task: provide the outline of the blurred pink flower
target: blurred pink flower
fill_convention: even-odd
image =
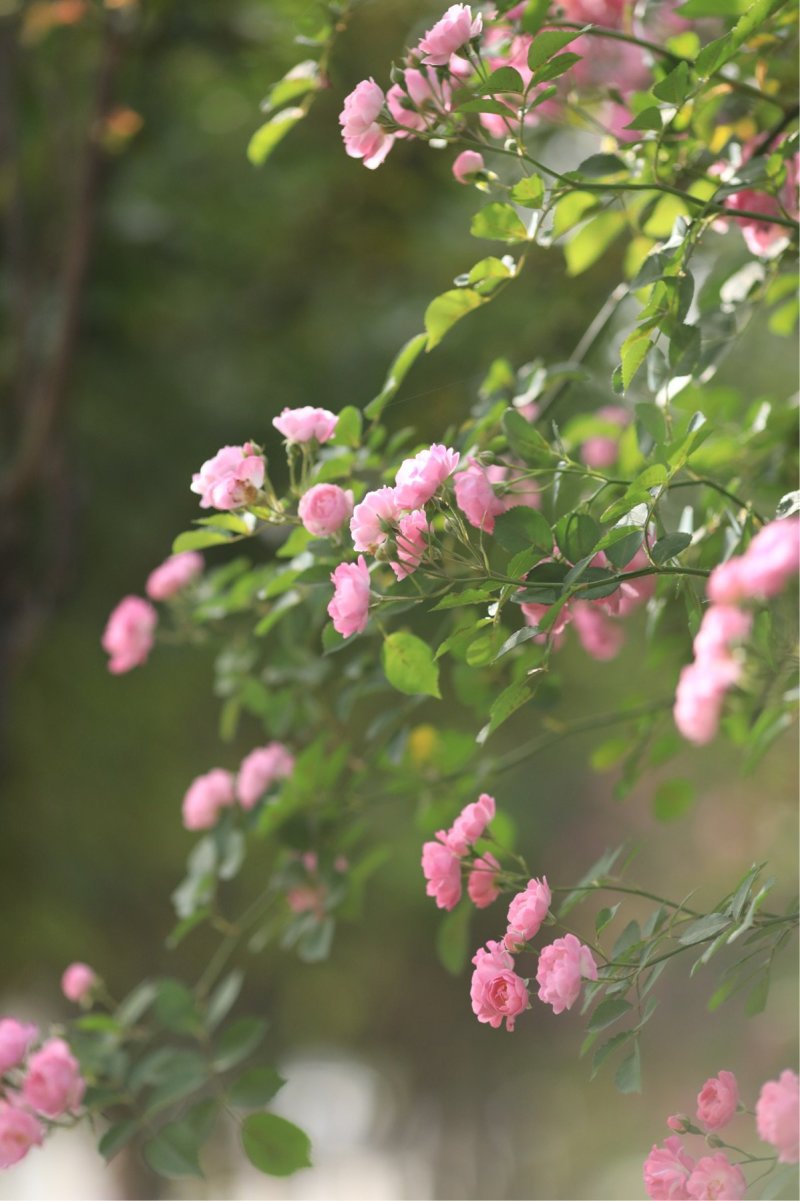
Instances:
[[[152,604],[137,596],[127,596],[121,600],[109,616],[101,641],[103,649],[110,655],[108,670],[114,674],[122,674],[145,662],[154,643],[154,631],[158,621],[158,615]]]
[[[76,962],[69,965],[64,972],[61,979],[61,986],[64,996],[74,1003],[80,1003],[89,995],[98,981],[95,971],[89,966],[81,962]]]
[[[464,807],[445,836],[446,843],[456,855],[460,856],[483,835],[484,831],[495,815],[496,807],[494,798],[485,793],[480,795],[478,801]]]
[[[444,832],[438,832],[436,841],[429,841],[423,844],[421,862],[424,876],[427,881],[426,894],[435,899],[437,907],[447,910],[453,909],[461,897],[461,866],[459,858],[445,842]]]
[[[782,1071],[778,1080],[768,1081],[762,1086],[756,1106],[756,1124],[759,1137],[777,1148],[779,1163],[797,1163],[800,1158],[800,1077],[789,1069]]]
[[[6,1169],[23,1159],[33,1145],[42,1145],[44,1137],[44,1130],[40,1122],[30,1113],[8,1100],[0,1100],[0,1169]]]
[[[284,408],[278,417],[273,418],[272,424],[284,437],[290,443],[303,444],[315,440],[320,444],[327,442],[334,435],[339,418],[330,411],[319,407],[304,406],[296,409]]]
[[[150,573],[146,582],[145,591],[152,600],[161,601],[168,599],[183,589],[203,571],[204,563],[203,556],[193,550],[170,555],[164,562]]]
[[[294,768],[295,759],[283,743],[273,741],[265,746],[255,749],[242,760],[236,780],[236,796],[243,809],[251,809],[275,781],[289,776]]]
[[[430,529],[424,509],[418,509],[400,518],[397,524],[396,544],[398,561],[392,561],[390,565],[397,579],[402,580],[418,568],[428,548],[428,536]]]
[[[662,1146],[654,1145],[644,1163],[644,1181],[648,1196],[653,1201],[688,1201],[689,1195],[686,1187],[689,1177],[695,1166],[695,1161],[685,1150],[681,1141],[677,1136],[670,1136],[664,1142]]]
[[[0,1076],[11,1068],[18,1066],[23,1060],[30,1046],[38,1036],[38,1029],[36,1025],[27,1023],[22,1023],[12,1018],[2,1018],[0,1022]]]
[[[735,1075],[731,1072],[722,1070],[718,1075],[707,1080],[697,1096],[697,1120],[709,1130],[717,1130],[726,1125],[735,1115],[739,1098],[738,1085]]]
[[[495,494],[487,472],[476,460],[470,457],[467,468],[454,476],[454,484],[456,502],[472,526],[491,534],[494,530],[495,517],[506,510],[505,500]]]
[[[73,1056],[67,1043],[63,1039],[55,1038],[47,1041],[40,1050],[31,1056],[22,1088],[23,1099],[31,1108],[51,1118],[57,1118],[66,1112],[76,1110],[80,1104],[86,1085],[80,1074],[78,1062]]]
[[[194,831],[212,828],[217,822],[220,810],[234,803],[234,778],[231,772],[220,768],[216,768],[198,777],[192,782],[184,796],[182,804],[183,825],[187,830]]]
[[[740,1167],[731,1163],[726,1154],[718,1150],[715,1154],[701,1158],[696,1163],[689,1177],[686,1187],[688,1197],[694,1201],[740,1201],[744,1198],[747,1187],[747,1182]]]
[[[327,606],[327,611],[332,620],[334,629],[345,638],[363,631],[367,626],[370,589],[369,572],[364,558],[361,554],[355,564],[341,563],[330,576],[335,588],[333,597]]]
[[[475,151],[465,150],[460,153],[452,164],[452,173],[457,182],[465,185],[471,183],[477,173],[485,170],[485,163],[482,155]]]
[[[489,852],[485,852],[483,856],[476,858],[468,878],[467,889],[470,900],[479,909],[485,908],[494,902],[500,894],[500,890],[497,884],[497,875],[500,870],[500,865],[497,859]]]
[[[370,78],[359,83],[345,99],[343,109],[339,117],[346,153],[351,157],[362,159],[367,169],[375,169],[385,160],[394,142],[394,135],[390,133],[379,123],[378,118],[384,107],[385,97],[380,87]],[[291,440],[306,441],[305,437]]]
[[[419,43],[418,51],[422,56],[422,62],[432,66],[446,66],[454,53],[471,40],[480,35],[482,28],[482,18],[480,14],[473,18],[470,6],[465,4],[456,4],[448,8],[442,18],[430,29]]]

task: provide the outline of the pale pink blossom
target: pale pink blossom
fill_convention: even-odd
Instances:
[[[717,674],[707,672],[702,664],[693,663],[682,668],[677,687],[673,715],[676,726],[685,739],[698,745],[704,745],[712,741],[718,730],[725,688],[721,686]]]
[[[784,226],[771,221],[772,217],[783,216],[787,213],[796,219],[798,213],[798,169],[800,165],[800,155],[796,154],[786,160],[786,178],[777,198],[762,191],[745,189],[727,197],[723,202],[725,207],[735,212],[741,210],[763,214],[763,219],[747,218],[734,218],[740,227],[746,244],[751,253],[756,256],[768,255],[786,241],[790,231]],[[745,148],[745,158],[749,158],[748,148]]]
[[[477,857],[469,874],[467,885],[467,891],[470,899],[475,906],[480,909],[485,908],[494,902],[500,894],[497,878],[500,868],[500,862],[489,852],[485,852],[482,857]]]
[[[379,489],[368,492],[354,508],[350,523],[350,530],[355,549],[360,552],[375,554],[380,546],[386,543],[403,508],[398,502],[395,489],[389,486],[384,486]]]
[[[315,885],[299,885],[289,889],[286,894],[287,905],[296,915],[312,911],[319,920],[325,916],[325,903],[327,896],[327,890],[324,884],[320,883]]]
[[[151,572],[146,582],[145,590],[150,598],[157,601],[164,601],[185,588],[203,571],[204,563],[203,556],[193,550],[170,555],[165,561]]]
[[[444,832],[438,832],[436,841],[429,841],[423,844],[421,864],[426,881],[426,895],[434,897],[437,907],[451,911],[459,901],[461,894],[461,866],[459,858],[444,840]]]
[[[215,456],[203,463],[200,470],[192,476],[191,490],[200,496],[200,507],[222,510],[236,509],[255,502],[265,479],[265,463],[262,455],[258,452],[253,444],[248,442],[241,446],[226,446],[220,449]]]
[[[760,1138],[777,1149],[779,1163],[797,1163],[800,1158],[800,1077],[789,1069],[782,1071],[778,1079],[766,1082],[761,1089],[755,1110],[757,1131]]]
[[[548,914],[551,901],[551,893],[545,876],[540,880],[535,878],[528,881],[525,890],[516,894],[509,906],[507,916],[508,927],[504,939],[504,946],[511,951],[517,951],[534,938]]]
[[[449,8],[438,22],[430,29],[419,43],[418,51],[422,56],[422,62],[432,66],[447,66],[452,55],[468,42],[480,35],[482,28],[482,18],[480,14],[473,18],[470,6],[466,4],[454,4]]]
[[[644,1181],[648,1196],[653,1201],[688,1201],[687,1182],[695,1166],[695,1159],[686,1152],[680,1138],[674,1135],[667,1138],[662,1146],[654,1145],[644,1164]]]
[[[487,472],[476,460],[470,457],[467,468],[454,476],[454,488],[457,503],[471,525],[490,534],[494,531],[495,517],[506,510],[505,500],[495,494]]]
[[[326,537],[336,533],[353,512],[353,494],[351,490],[345,490],[335,484],[322,483],[314,486],[300,498],[298,509],[298,514],[306,530],[311,534],[318,537]]]
[[[611,86],[625,99],[649,83],[651,76],[646,55],[642,48],[624,41],[593,37],[587,34],[576,38],[566,49],[582,56],[571,69],[568,77],[580,92],[606,94]]]
[[[599,25],[611,28],[618,29],[622,27],[626,15],[633,6],[630,0],[559,0],[559,6],[564,12],[566,19],[574,23]]]
[[[494,1028],[500,1027],[505,1020],[507,1031],[513,1031],[517,1016],[529,1007],[529,997],[526,982],[514,972],[514,959],[501,943],[490,940],[486,945],[488,949],[479,949],[471,961],[475,966],[471,983],[471,996],[472,1008],[480,1023],[488,1023]]]
[[[733,603],[748,598],[765,599],[779,594],[791,580],[795,579],[800,568],[800,517],[793,517],[769,523],[755,536],[742,556],[733,558],[715,568],[708,581],[707,594],[715,603]]]
[[[396,474],[395,491],[398,505],[404,509],[417,509],[431,499],[441,485],[455,470],[459,462],[459,453],[441,444],[435,444],[419,452],[412,458],[404,460]]]
[[[398,561],[392,561],[390,565],[397,579],[402,580],[418,568],[428,548],[428,537],[430,530],[428,519],[423,509],[418,509],[400,518],[397,524],[396,544]]]
[[[713,739],[717,730],[725,692],[738,682],[742,669],[741,663],[731,652],[731,646],[746,637],[751,625],[751,615],[731,606],[712,605],[706,611],[694,641],[695,661],[682,670],[679,680],[673,713],[676,725],[685,738],[699,745],[705,744]]]
[[[18,1066],[24,1059],[30,1046],[36,1039],[38,1035],[38,1029],[36,1025],[28,1023],[22,1023],[12,1018],[1,1018],[0,1023],[0,1076],[11,1068]]]
[[[705,612],[693,644],[696,659],[700,660],[723,656],[727,657],[730,645],[743,641],[749,635],[752,624],[752,615],[733,606],[711,605]]]
[[[414,132],[425,130],[440,113],[449,111],[451,106],[451,88],[446,81],[437,82],[434,74],[410,66],[404,73],[405,88],[399,82],[390,88],[386,96],[387,107],[397,124],[405,128],[395,135],[400,138],[412,136]]]
[[[555,1015],[570,1009],[580,994],[583,979],[597,980],[597,967],[590,949],[584,945],[572,934],[567,934],[545,947],[540,952],[536,978],[539,985],[538,995],[540,1000],[552,1006]]]
[[[482,155],[475,151],[465,150],[460,153],[452,164],[452,173],[457,182],[466,185],[473,181],[477,173],[485,171],[485,163]]]
[[[295,758],[281,742],[273,741],[263,747],[257,748],[251,752],[242,760],[236,780],[236,796],[243,809],[252,809],[275,781],[288,777],[294,769]]]
[[[61,986],[64,996],[74,1003],[80,1003],[87,998],[98,982],[97,973],[88,965],[81,962],[76,962],[69,965],[65,970],[61,979]]]
[[[293,409],[285,407],[278,417],[273,418],[272,424],[284,437],[290,443],[303,444],[315,440],[320,444],[327,442],[334,435],[338,421],[338,416],[326,409],[309,406]]]
[[[186,829],[194,831],[212,828],[216,824],[221,809],[234,803],[234,778],[231,772],[220,768],[215,768],[195,779],[189,787],[183,799],[182,806],[183,823]]]
[[[486,828],[495,816],[496,806],[494,798],[485,793],[480,795],[478,801],[464,807],[445,836],[447,844],[457,856],[461,856],[482,836]]]
[[[601,420],[618,428],[619,433],[594,435],[583,442],[580,448],[581,459],[589,467],[596,470],[609,468],[616,462],[619,451],[619,442],[622,431],[631,422],[631,412],[620,406],[604,406],[597,411],[596,416]]]
[[[364,558],[361,554],[356,563],[341,563],[330,576],[335,589],[333,597],[327,607],[327,611],[332,620],[334,629],[345,638],[363,631],[367,626],[370,589],[369,572]]]
[[[556,649],[563,640],[565,630],[571,620],[571,605],[563,605],[549,630],[535,636],[533,641],[544,643],[551,638]],[[520,605],[520,609],[527,625],[533,627],[538,626],[542,619],[549,613],[551,606],[534,602],[527,602]]]
[[[23,1159],[33,1145],[41,1145],[44,1139],[44,1130],[40,1122],[29,1112],[10,1101],[0,1099],[0,1169],[6,1169]]]
[[[101,641],[103,649],[110,655],[108,670],[113,674],[122,674],[146,662],[154,643],[154,631],[158,621],[158,615],[153,605],[138,596],[127,596],[121,600],[109,616]]]
[[[592,657],[600,661],[612,660],[619,652],[624,641],[624,633],[620,625],[611,620],[606,614],[589,602],[575,601],[570,606],[572,620],[583,648]]]
[[[66,1042],[58,1037],[47,1041],[40,1050],[30,1057],[25,1078],[22,1087],[22,1096],[26,1104],[38,1112],[52,1118],[77,1109],[82,1099],[86,1085],[80,1074],[78,1062],[73,1056]]]
[[[709,1078],[702,1087],[697,1097],[697,1120],[709,1130],[718,1130],[727,1124],[735,1115],[739,1098],[738,1085],[735,1075],[731,1072],[722,1069],[716,1077]]]
[[[384,108],[385,98],[382,89],[370,78],[359,83],[345,99],[343,109],[339,116],[346,153],[351,157],[362,159],[366,168],[375,169],[385,160],[394,142],[394,136],[378,120]]]
[[[740,1201],[745,1195],[747,1183],[741,1168],[730,1161],[724,1152],[718,1150],[715,1154],[701,1158],[696,1163],[689,1177],[686,1187],[688,1197],[694,1201]]]
[[[682,1134],[687,1132],[689,1123],[688,1119],[685,1115],[679,1114],[675,1114],[667,1117],[666,1122],[667,1126],[674,1131]]]

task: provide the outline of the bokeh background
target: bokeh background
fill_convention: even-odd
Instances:
[[[397,346],[419,330],[426,302],[476,258],[467,230],[475,193],[451,185],[448,153],[398,145],[389,164],[372,174],[343,154],[336,120],[343,96],[366,74],[382,80],[408,36],[441,8],[418,0],[371,0],[339,42],[328,89],[261,172],[244,155],[268,85],[306,53],[292,38],[310,6],[300,0],[157,0],[130,8],[130,29],[108,50],[101,4],[0,1],[2,195],[8,238],[2,280],[8,321],[2,343],[4,471],[17,461],[26,407],[51,365],[64,317],[61,269],[79,237],[86,129],[103,141],[90,206],[91,256],[78,288],[80,319],[57,379],[53,425],[38,445],[23,493],[4,499],[0,526],[2,835],[0,839],[0,1010],[49,1021],[69,1016],[57,984],[65,963],[78,958],[96,966],[119,995],[148,973],[198,975],[204,946],[163,949],[172,918],[169,898],[192,842],[178,820],[180,799],[193,776],[217,762],[231,767],[262,735],[248,718],[231,746],[219,740],[212,650],[162,647],[145,669],[119,679],[108,675],[99,639],[107,614],[122,594],[141,591],[145,577],[196,514],[190,474],[221,445],[253,437],[278,453],[271,417],[285,405],[359,406],[376,393]],[[66,1134],[0,1178],[0,1197],[483,1198],[636,1198],[642,1196],[641,1161],[671,1112],[691,1109],[702,1080],[724,1067],[736,1071],[751,1105],[761,1081],[795,1061],[796,963],[791,952],[776,965],[768,1010],[748,1021],[737,998],[712,1018],[704,1011],[717,972],[662,977],[660,1010],[644,1033],[644,1096],[619,1096],[605,1074],[588,1084],[578,1016],[531,1011],[513,1036],[477,1024],[469,1007],[468,976],[448,977],[433,952],[439,915],[424,896],[411,798],[385,812],[392,856],[370,887],[367,923],[340,929],[331,960],[311,967],[273,949],[250,972],[245,1003],[271,1020],[270,1046],[291,1080],[279,1103],[315,1137],[315,1169],[279,1183],[252,1175],[223,1137],[209,1163],[209,1180],[182,1188],[157,1181],[131,1156],[105,1170],[86,1138]],[[686,819],[664,826],[651,813],[652,773],[622,802],[613,799],[614,775],[596,776],[586,764],[591,743],[573,740],[506,778],[501,803],[513,813],[530,860],[553,881],[570,883],[607,847],[629,837],[643,845],[631,874],[669,895],[702,883],[696,904],[713,903],[755,859],[770,859],[777,901],[788,901],[796,878],[796,750],[786,738],[748,779],[724,744],[684,755],[677,768],[699,780],[699,800]],[[559,253],[539,254],[523,280],[416,367],[388,418],[433,437],[466,410],[492,357],[565,359],[619,275],[614,251],[581,278],[566,282]],[[572,648],[563,655],[567,688],[599,711],[633,681],[646,697],[663,685],[634,624],[623,656],[611,666],[592,663]],[[726,362],[716,382],[780,401],[792,393],[794,364],[785,343],[757,327]],[[110,97],[100,134],[93,113],[99,85]],[[746,257],[733,234],[718,242],[719,254]],[[493,933],[491,916],[475,922],[475,945]]]

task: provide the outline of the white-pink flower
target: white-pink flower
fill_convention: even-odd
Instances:
[[[242,760],[236,780],[236,795],[243,809],[252,809],[275,781],[288,777],[293,772],[295,759],[283,743],[273,741],[263,747],[256,748]]]
[[[315,440],[320,444],[327,442],[334,435],[338,421],[338,416],[326,409],[310,406],[305,406],[295,409],[285,407],[278,417],[273,418],[272,424],[284,437],[290,443],[303,444]]]
[[[648,1197],[653,1201],[688,1201],[687,1182],[695,1166],[695,1160],[685,1149],[679,1137],[673,1135],[667,1138],[662,1146],[654,1145],[644,1163],[643,1175]]]
[[[152,600],[161,601],[168,599],[184,588],[202,573],[204,566],[203,556],[193,550],[171,555],[160,565],[151,572],[146,582],[145,591]]]
[[[114,674],[122,674],[145,662],[154,643],[154,633],[158,620],[158,615],[153,605],[138,596],[127,596],[121,600],[109,616],[101,641],[103,649],[110,655],[108,670]]]
[[[412,136],[414,132],[425,130],[440,113],[449,111],[451,104],[451,88],[446,81],[437,82],[435,74],[409,66],[404,73],[404,86],[399,83],[392,86],[387,93],[386,102],[392,117],[404,130],[395,136],[402,138]]]
[[[346,153],[351,157],[362,159],[366,168],[375,169],[384,161],[393,144],[394,136],[381,125],[378,119],[383,109],[385,101],[384,93],[371,77],[359,83],[345,99],[343,109],[339,117]]]
[[[421,863],[426,882],[426,894],[434,898],[437,906],[448,911],[454,908],[461,896],[461,866],[459,858],[445,841],[445,833],[440,831],[436,835],[437,841],[429,841],[423,844]]]
[[[742,556],[734,557],[714,569],[708,581],[707,594],[714,603],[728,604],[751,598],[765,599],[779,594],[791,580],[795,579],[800,568],[800,516],[775,521],[767,525],[755,536]]]
[[[298,514],[306,530],[316,537],[327,537],[338,531],[353,511],[353,494],[351,490],[345,490],[335,484],[322,483],[314,486],[300,498],[298,509]]]
[[[500,942],[489,940],[484,948],[478,950],[472,960],[475,967],[471,983],[471,996],[472,1008],[479,1021],[498,1029],[505,1021],[508,1032],[514,1031],[516,1017],[530,1006],[526,981],[514,972],[514,959]]]
[[[482,836],[486,828],[496,815],[496,800],[488,794],[480,794],[477,802],[471,803],[464,807],[445,836],[447,844],[457,856],[462,856]]]
[[[460,153],[452,164],[452,173],[457,182],[466,185],[472,182],[477,174],[485,170],[485,163],[482,155],[477,151],[465,150]]]
[[[567,934],[545,947],[540,952],[536,978],[539,985],[538,995],[540,1000],[552,1006],[555,1015],[570,1009],[579,996],[584,979],[597,980],[597,967],[589,948],[581,943],[573,934]]]
[[[493,533],[495,524],[495,518],[506,510],[506,501],[495,493],[489,476],[480,463],[470,456],[467,468],[454,476],[454,488],[457,503],[471,525],[488,533]]]
[[[44,1130],[40,1122],[31,1113],[10,1101],[0,1099],[0,1169],[6,1169],[23,1159],[33,1145],[42,1145],[44,1137]]]
[[[489,852],[485,852],[482,856],[475,858],[473,865],[468,877],[467,890],[470,899],[477,909],[485,908],[494,902],[500,894],[500,889],[497,883],[497,879],[501,866],[496,857]]]
[[[697,1097],[697,1120],[709,1130],[717,1130],[723,1127],[735,1116],[739,1098],[738,1084],[735,1075],[731,1072],[722,1069],[716,1077],[709,1078],[702,1087]]]
[[[12,1018],[1,1018],[0,1023],[0,1076],[11,1068],[18,1066],[24,1059],[30,1046],[36,1039],[38,1035],[38,1029],[36,1025],[28,1023],[22,1023]]]
[[[68,1044],[63,1039],[55,1038],[46,1042],[40,1050],[30,1057],[22,1089],[22,1096],[26,1104],[38,1112],[55,1119],[68,1111],[74,1111],[80,1105],[86,1085],[80,1074],[78,1062],[71,1053]]]
[[[327,608],[335,630],[345,638],[363,631],[367,626],[370,589],[369,580],[369,572],[364,558],[361,554],[355,564],[341,563],[330,576],[336,590]]]
[[[800,1079],[795,1072],[785,1069],[777,1080],[768,1081],[762,1086],[756,1106],[756,1123],[759,1138],[777,1148],[779,1163],[797,1163],[800,1158]]]
[[[402,580],[418,568],[428,548],[428,536],[430,529],[427,517],[423,509],[418,509],[401,517],[397,523],[396,544],[398,561],[392,561],[390,565],[397,579]]]
[[[263,484],[265,476],[265,464],[262,456],[249,441],[242,446],[226,446],[220,449],[215,456],[203,463],[200,470],[192,476],[191,490],[200,496],[200,507],[217,509],[222,511],[235,509],[254,503]]]
[[[724,1152],[718,1150],[715,1154],[701,1158],[696,1163],[686,1183],[687,1196],[694,1201],[740,1201],[745,1195],[747,1184],[744,1174],[738,1164],[733,1164]]]
[[[480,14],[473,18],[470,6],[466,4],[454,4],[449,8],[438,22],[430,29],[419,43],[418,51],[422,56],[422,62],[432,66],[444,66],[448,64],[451,56],[468,42],[479,36],[482,30],[482,18]]]
[[[458,452],[441,444],[434,444],[428,448],[420,451],[412,458],[404,460],[397,472],[395,482],[395,492],[396,500],[401,509],[417,509],[429,501],[441,485],[457,468],[459,461]]]
[[[97,973],[88,965],[81,962],[74,962],[67,967],[62,975],[61,984],[62,991],[65,997],[74,1003],[80,1003],[89,996],[98,981]]]
[[[534,938],[547,916],[551,902],[551,893],[545,876],[541,879],[530,879],[524,890],[515,895],[509,906],[507,917],[508,926],[504,941],[506,948],[511,951],[516,951]]]
[[[385,485],[379,489],[368,492],[354,508],[350,523],[350,530],[355,549],[360,552],[375,554],[380,546],[386,543],[403,508],[398,502],[395,489]]]
[[[186,829],[193,831],[212,828],[216,824],[221,809],[234,803],[234,778],[231,772],[220,768],[216,768],[196,778],[189,787],[183,799],[182,806],[183,823]]]

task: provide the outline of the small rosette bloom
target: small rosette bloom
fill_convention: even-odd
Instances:
[[[731,653],[731,646],[745,638],[749,632],[753,620],[750,614],[729,605],[712,605],[705,613],[693,645],[696,661],[682,669],[677,688],[673,715],[677,728],[686,739],[698,745],[709,743],[717,733],[725,692],[737,682],[741,673],[741,664]]]
[[[399,83],[392,86],[387,93],[386,98],[387,107],[396,123],[403,127],[404,132],[398,132],[395,136],[402,138],[413,136],[413,132],[424,131],[440,112],[449,111],[451,104],[451,90],[448,84],[443,81],[434,88],[431,78],[428,73],[409,66],[404,73],[404,86]]]
[[[472,960],[475,967],[471,983],[471,996],[472,1008],[479,1021],[498,1029],[505,1021],[507,1031],[513,1032],[517,1016],[530,1006],[526,981],[514,972],[514,959],[500,943],[490,940],[484,948],[478,950]]]
[[[319,407],[305,406],[296,409],[284,408],[278,417],[273,418],[272,424],[284,437],[289,443],[304,444],[314,440],[320,444],[327,442],[335,433],[338,417],[328,410]]]
[[[182,807],[183,824],[186,829],[192,831],[209,829],[216,825],[221,809],[234,803],[234,779],[232,773],[220,768],[216,768],[196,778],[192,783],[183,798]]]
[[[495,494],[488,474],[475,459],[469,457],[467,469],[454,477],[454,487],[457,504],[473,527],[491,534],[494,530],[495,518],[506,510],[506,502]]]
[[[0,1075],[22,1063],[30,1046],[36,1039],[38,1035],[38,1029],[36,1025],[28,1023],[22,1023],[12,1018],[2,1018],[0,1022]]]
[[[531,941],[538,932],[547,915],[551,902],[551,892],[544,876],[541,881],[535,878],[530,880],[525,889],[516,895],[510,903],[507,916],[508,927],[503,944],[511,951],[519,950],[526,943]]]
[[[113,674],[122,674],[145,663],[154,643],[154,633],[158,620],[158,615],[152,604],[137,596],[127,596],[121,600],[109,616],[101,641],[102,647],[110,657],[107,669]]]
[[[497,877],[500,870],[500,863],[489,851],[482,856],[476,858],[468,878],[467,887],[468,896],[477,909],[485,908],[492,904],[501,893],[497,883]]]
[[[360,82],[352,92],[345,98],[344,105],[339,117],[345,149],[348,156],[361,159],[367,168],[375,169],[385,160],[393,144],[394,136],[380,124],[378,119],[384,107],[385,98],[382,89],[371,78]]]
[[[599,661],[607,661],[616,657],[624,642],[624,630],[608,617],[601,609],[589,602],[575,601],[571,606],[571,619],[583,648],[591,657]]]
[[[56,1118],[67,1112],[75,1111],[80,1104],[85,1090],[85,1083],[80,1074],[78,1062],[73,1056],[66,1042],[58,1037],[47,1041],[40,1050],[31,1056],[22,1088],[22,1097],[26,1104],[38,1112],[52,1118]]]
[[[496,808],[495,799],[487,794],[480,794],[478,801],[465,806],[445,836],[446,843],[456,855],[461,856],[481,837],[495,816]]]
[[[755,1110],[757,1131],[760,1138],[777,1149],[779,1162],[788,1164],[797,1163],[800,1158],[800,1077],[789,1069],[782,1071],[778,1080],[768,1081],[762,1086]]]
[[[275,781],[289,776],[294,768],[294,758],[282,743],[276,741],[254,750],[244,758],[240,766],[236,781],[236,796],[243,809],[252,809]]]
[[[452,910],[461,898],[461,864],[459,858],[445,841],[444,832],[437,832],[437,841],[430,841],[423,844],[421,863],[423,874],[427,882],[426,894],[434,899],[438,908]]]
[[[726,1125],[735,1115],[739,1097],[738,1084],[735,1076],[732,1072],[721,1070],[718,1075],[707,1080],[702,1087],[697,1097],[697,1120],[709,1130],[717,1130]]]
[[[687,1153],[680,1139],[676,1136],[670,1136],[664,1142],[662,1146],[654,1145],[644,1163],[643,1175],[648,1197],[653,1201],[688,1201],[687,1182],[695,1166],[695,1159]]]
[[[540,1000],[552,1006],[554,1013],[559,1014],[565,1010],[569,1010],[579,997],[583,979],[597,980],[597,967],[590,949],[579,942],[576,936],[568,933],[540,951],[536,980],[539,986],[538,995]]]
[[[370,588],[369,583],[369,572],[364,558],[361,554],[355,564],[340,564],[330,576],[335,589],[334,595],[327,607],[327,611],[332,620],[334,629],[345,638],[349,637],[353,634],[362,632],[367,626]]]
[[[418,509],[400,518],[397,525],[396,542],[397,561],[392,561],[390,565],[397,579],[402,580],[415,571],[420,565],[428,547],[428,536],[430,529],[427,517],[423,509]]]
[[[800,518],[794,517],[775,521],[767,525],[753,538],[744,555],[733,558],[715,568],[709,579],[707,590],[709,598],[717,604],[735,604],[742,600],[754,598],[763,600],[779,594],[800,570]]]
[[[460,153],[452,164],[452,173],[457,182],[464,185],[471,183],[477,174],[485,170],[485,163],[482,155],[477,151],[465,150]]]
[[[32,1146],[42,1144],[44,1137],[44,1130],[41,1124],[31,1113],[7,1100],[0,1100],[0,1169],[9,1168],[24,1158]]]
[[[441,444],[433,444],[430,448],[422,450],[412,458],[404,460],[397,472],[395,482],[395,492],[397,503],[401,509],[418,509],[430,500],[444,481],[456,470],[460,457],[458,452]]]
[[[242,446],[226,446],[220,449],[215,456],[203,463],[199,471],[192,476],[191,490],[200,496],[200,507],[217,509],[222,511],[235,509],[254,503],[265,480],[265,462],[252,443],[247,443]]]
[[[152,600],[163,601],[168,599],[185,588],[203,572],[204,562],[202,555],[194,551],[185,551],[170,556],[149,574],[144,590]]]
[[[741,1168],[730,1161],[724,1152],[718,1150],[714,1155],[703,1157],[697,1161],[686,1185],[686,1195],[693,1201],[740,1201],[745,1197],[747,1183]]]
[[[353,513],[353,493],[334,484],[322,483],[314,486],[301,497],[298,507],[298,514],[306,530],[315,537],[327,537],[337,532]]]
[[[367,493],[364,497],[354,508],[350,523],[350,530],[355,550],[359,552],[375,554],[380,547],[386,543],[402,510],[397,500],[395,489],[389,486],[385,486]]]
[[[480,14],[473,18],[470,6],[466,4],[457,4],[450,6],[443,16],[426,34],[419,43],[418,50],[423,62],[432,66],[447,66],[451,56],[468,42],[479,36],[482,30],[482,18]]]
[[[76,962],[69,965],[64,972],[61,979],[61,987],[63,995],[71,1002],[79,1004],[87,998],[94,988],[98,981],[97,975],[89,965],[80,962]]]

